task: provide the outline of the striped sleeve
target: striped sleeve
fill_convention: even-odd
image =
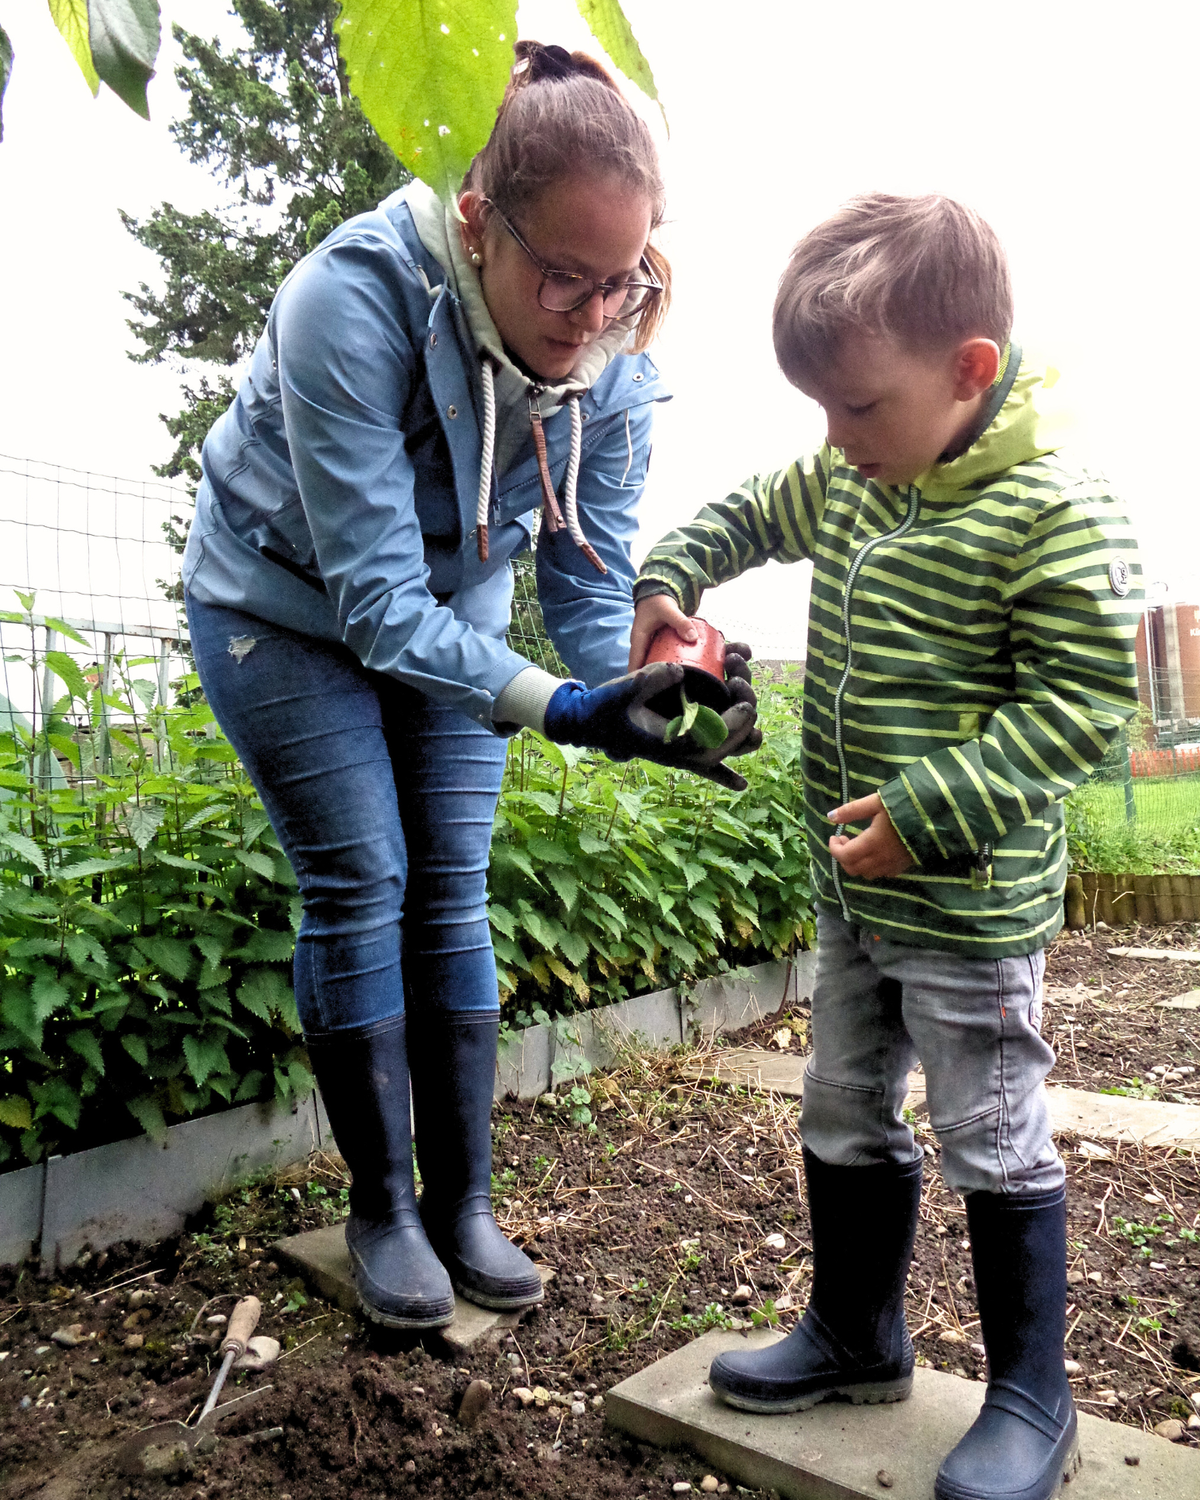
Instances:
[[[634,588],[634,600],[667,591],[687,614],[695,614],[704,590],[730,580],[772,559],[789,562],[811,559],[828,483],[831,456],[827,447],[814,457],[768,475],[752,477],[724,500],[704,507],[690,524],[666,535],[647,555]]]
[[[920,863],[973,855],[1014,828],[1037,818],[1089,776],[1138,702],[1134,647],[1142,595],[1134,540],[1114,501],[1091,492],[1078,498],[1066,490],[1041,512],[1012,568],[1007,588],[1013,668],[1012,697],[993,712],[977,738],[940,749],[910,764],[879,791],[898,834]],[[1131,588],[1120,596],[1110,580],[1110,565],[1117,558],[1126,561]]]

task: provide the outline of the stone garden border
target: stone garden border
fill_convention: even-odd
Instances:
[[[96,1252],[124,1239],[152,1243],[181,1231],[203,1204],[260,1171],[302,1160],[331,1139],[327,1118],[317,1093],[291,1110],[253,1103],[169,1127],[162,1143],[144,1135],[67,1155],[0,1175],[0,1266],[12,1266],[36,1256],[43,1276],[75,1260],[86,1247]],[[779,1009],[783,1001],[811,998],[816,952],[805,951],[790,965],[774,961],[705,980],[686,990],[662,990],[525,1029],[500,1049],[495,1096],[532,1100],[557,1085],[612,1065],[628,1045],[665,1051],[686,1041],[737,1029]]]

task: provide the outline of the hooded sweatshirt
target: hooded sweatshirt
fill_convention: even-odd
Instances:
[[[964,452],[935,464],[906,488],[864,480],[836,448],[751,480],[650,550],[635,585],[635,599],[667,591],[689,615],[697,611],[703,591],[769,561],[813,560],[801,761],[816,904],[861,929],[901,943],[977,957],[1016,956],[1041,949],[1060,928],[1067,861],[1062,799],[1091,773],[1138,700],[1133,648],[1142,598],[1135,540],[1121,508],[1102,479],[1059,456],[1067,429],[1055,371],[1024,362],[1014,345],[985,409],[982,430]],[[915,864],[898,877],[869,879],[847,875],[828,852],[831,808],[877,792]]]

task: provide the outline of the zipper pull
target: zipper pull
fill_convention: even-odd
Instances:
[[[993,847],[991,843],[983,842],[975,853],[972,871],[972,889],[989,889],[992,882],[993,874]]]
[[[565,527],[565,521],[558,504],[549,472],[546,443],[538,399],[546,387],[538,385],[530,388],[529,401],[530,421],[542,490],[544,523],[552,534]]]

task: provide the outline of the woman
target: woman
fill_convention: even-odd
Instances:
[[[210,703],[254,781],[298,879],[305,907],[295,954],[296,1003],[336,1140],[353,1176],[347,1241],[360,1298],[370,1317],[393,1327],[441,1327],[453,1318],[453,1286],[484,1307],[517,1308],[541,1299],[538,1271],[501,1233],[491,1214],[490,1115],[500,1008],[485,906],[488,850],[507,734],[522,725],[623,758],[640,753],[739,785],[719,760],[755,744],[753,693],[736,680],[727,745],[704,756],[663,744],[664,722],[647,704],[680,670],[662,666],[610,682],[625,670],[632,613],[630,547],[648,457],[651,405],[666,395],[643,349],[666,307],[669,270],[649,239],[664,210],[657,160],[649,134],[600,67],[582,55],[519,43],[513,81],[454,212],[417,182],[337,229],[283,281],[238,397],[210,434],[183,568],[194,653]],[[581,681],[562,682],[507,649],[513,554],[529,543],[536,505],[545,507],[536,571],[545,621],[557,648]],[[423,1198],[414,1194],[409,1107],[409,1066]]]

